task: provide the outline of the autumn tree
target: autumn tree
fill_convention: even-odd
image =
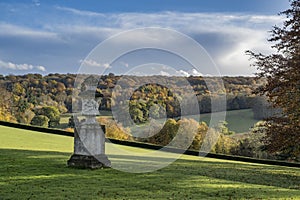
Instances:
[[[0,85],[0,92],[2,96],[1,95],[0,102],[0,121],[7,121],[16,122],[16,118],[12,115],[11,110],[10,100],[12,95],[4,88]]]
[[[260,53],[254,53],[249,51],[248,54],[256,60],[254,64],[258,70],[257,77],[266,79],[267,83],[257,89],[257,93],[266,96],[273,107],[282,109],[282,112],[280,116],[274,116],[267,119],[266,126],[266,133],[265,142],[268,149],[272,152],[279,152],[289,158],[296,159],[300,159],[300,77],[300,0],[291,0],[291,8],[279,14],[287,17],[282,27],[277,26],[273,27],[269,41],[274,43],[273,48],[278,52],[268,55],[264,55]]]

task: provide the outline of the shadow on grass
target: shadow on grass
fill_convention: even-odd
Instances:
[[[198,199],[237,198],[295,198],[300,196],[299,184],[300,180],[300,174],[299,169],[262,165],[256,165],[223,161],[189,160],[181,159],[163,169],[150,173],[136,174],[126,173],[112,169],[94,170],[83,170],[68,168],[65,163],[70,158],[70,153],[37,151],[0,149],[0,199],[19,199],[18,196],[25,199],[36,198],[53,198],[57,197],[66,198],[119,198],[123,199],[162,198]],[[133,156],[111,155],[110,158],[114,162],[126,165],[135,161],[154,161],[165,160],[168,158],[139,157]]]

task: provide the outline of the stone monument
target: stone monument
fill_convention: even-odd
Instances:
[[[108,158],[105,154],[105,126],[101,126],[96,120],[96,116],[99,112],[98,111],[98,104],[95,99],[95,95],[96,87],[93,87],[93,85],[97,85],[97,81],[94,77],[90,76],[83,83],[84,87],[83,91],[79,95],[82,100],[82,110],[81,114],[86,118],[75,124],[74,139],[74,153],[68,161],[67,164],[69,167],[84,168],[96,169],[98,168],[111,167],[111,163]]]

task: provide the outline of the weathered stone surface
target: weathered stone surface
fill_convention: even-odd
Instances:
[[[105,137],[104,133],[99,125],[82,123],[82,124],[77,127],[74,134],[74,154],[81,155],[98,155],[105,154]]]
[[[69,167],[84,168],[88,168],[92,169],[103,168],[111,167],[111,163],[108,158],[105,154],[105,129],[103,126],[102,128],[97,124],[88,124],[83,122],[75,129],[74,138],[74,153],[68,161],[67,164]]]
[[[97,116],[95,115],[99,114],[98,107],[99,106],[97,102],[95,101],[97,100],[91,99],[83,99],[82,102],[82,114],[86,116]]]

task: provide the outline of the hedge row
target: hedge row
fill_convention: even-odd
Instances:
[[[60,135],[73,137],[74,135],[74,133],[65,131],[64,130],[56,129],[47,128],[34,126],[25,124],[13,123],[12,122],[0,121],[0,125],[5,126],[16,128],[28,130],[33,131],[38,131],[38,132],[54,134]]]

